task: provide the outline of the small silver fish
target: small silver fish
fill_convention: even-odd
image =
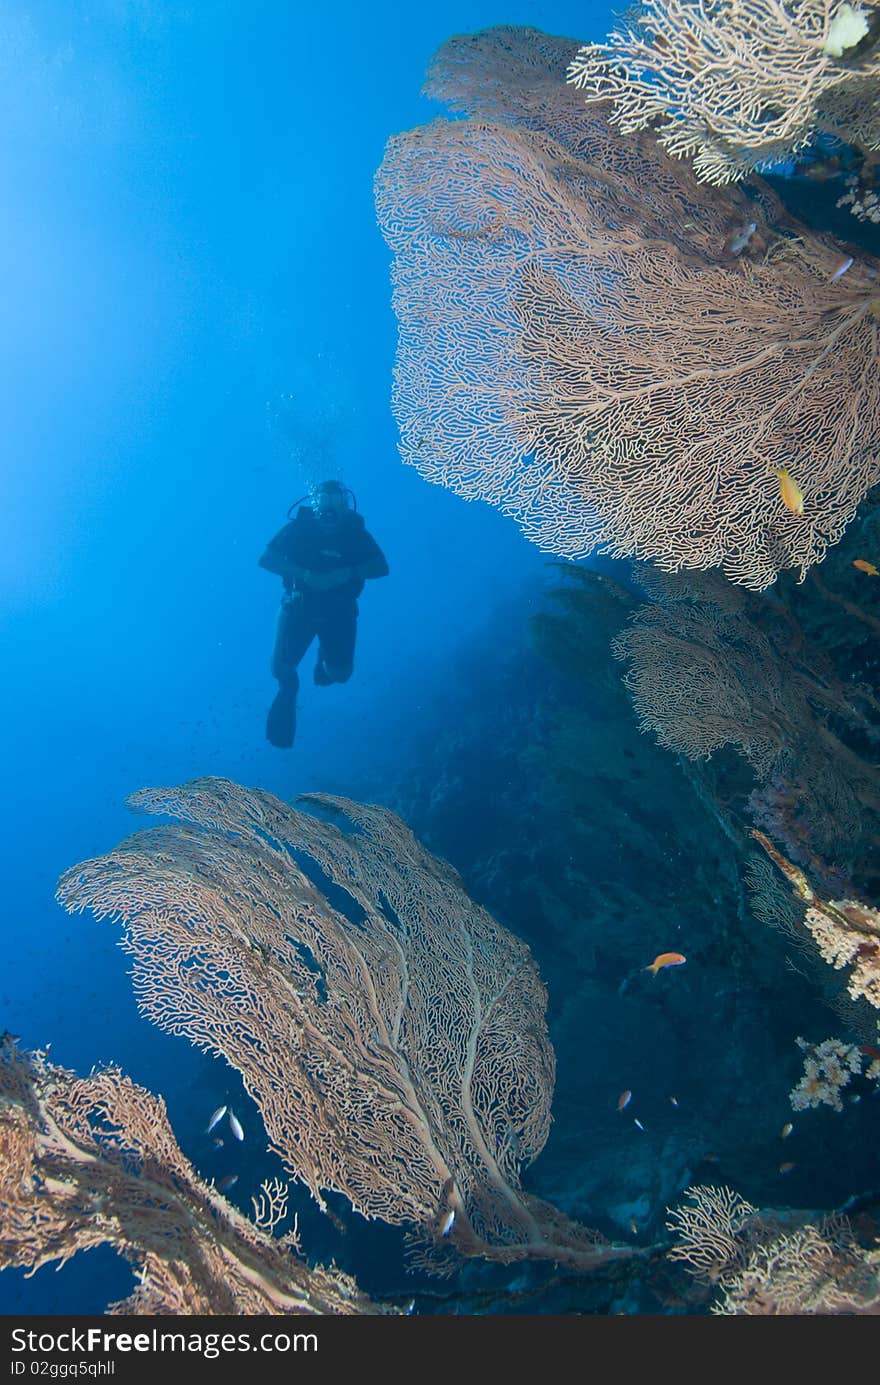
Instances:
[[[232,1132],[236,1139],[243,1142],[244,1136],[244,1130],[234,1113],[230,1108],[229,1113],[229,1124]]]
[[[219,1149],[224,1147],[224,1140],[220,1137],[215,1137],[213,1141],[213,1145],[215,1149]]]
[[[210,1119],[206,1129],[205,1133],[210,1133],[219,1121],[227,1113],[227,1106],[223,1105],[215,1110]]]
[[[757,229],[757,223],[751,222],[729,235],[725,242],[725,250],[736,257],[746,248]]]
[[[829,282],[833,283],[843,275],[852,265],[854,261],[852,255],[841,260],[837,265],[830,277]]]
[[[669,1100],[673,1106],[677,1108],[679,1106],[679,1102],[675,1096],[670,1096]]]
[[[634,1118],[634,1123],[638,1128],[639,1130],[644,1131],[645,1128],[638,1118]]]
[[[217,1186],[219,1191],[224,1192],[233,1188],[238,1181],[238,1174],[232,1174],[224,1177]]]
[[[450,1233],[455,1221],[455,1209],[451,1208],[444,1216],[440,1224],[440,1235],[445,1237]]]

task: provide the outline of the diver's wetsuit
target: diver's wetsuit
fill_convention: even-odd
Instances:
[[[319,685],[346,681],[352,673],[358,613],[357,599],[367,579],[388,575],[388,566],[381,549],[365,527],[362,515],[347,509],[327,521],[318,519],[310,506],[301,506],[295,517],[270,542],[259,561],[264,568],[283,577],[285,592],[280,610],[271,670],[280,687],[267,719],[266,734],[271,743],[283,749],[293,745],[296,723],[296,697],[299,686],[297,667],[315,638],[319,642],[314,678]],[[310,574],[336,573],[351,567],[349,579],[327,591],[309,587]]]

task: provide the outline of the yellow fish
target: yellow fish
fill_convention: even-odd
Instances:
[[[864,559],[855,559],[852,564],[859,570],[873,576],[880,576],[880,571],[876,566]]]
[[[803,494],[791,476],[787,468],[774,468],[774,473],[779,480],[781,498],[786,507],[793,513],[799,515],[803,514]]]

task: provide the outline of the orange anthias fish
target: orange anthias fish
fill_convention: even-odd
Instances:
[[[631,1099],[632,1095],[631,1089],[623,1091],[618,1099],[617,1106],[617,1111],[619,1112],[623,1111]]]
[[[876,576],[880,576],[880,570],[874,565],[868,561],[863,559],[857,559],[853,561],[853,566],[869,575]]]
[[[656,976],[659,970],[667,967],[680,965],[686,962],[686,957],[680,953],[674,952],[665,952],[658,955],[653,962],[644,968]]]
[[[804,501],[803,494],[787,468],[774,468],[774,473],[780,481],[780,495],[783,502],[790,511],[797,515],[803,515]]]

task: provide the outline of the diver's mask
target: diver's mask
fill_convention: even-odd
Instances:
[[[313,514],[322,523],[336,523],[347,510],[357,511],[357,503],[353,492],[339,481],[329,480],[317,484],[310,489],[307,496],[302,497],[291,505],[287,513],[288,520],[292,517],[294,511],[307,497]]]
[[[313,512],[320,522],[328,524],[336,523],[349,508],[349,492],[340,483],[333,481],[319,483],[310,494],[310,502]]]

